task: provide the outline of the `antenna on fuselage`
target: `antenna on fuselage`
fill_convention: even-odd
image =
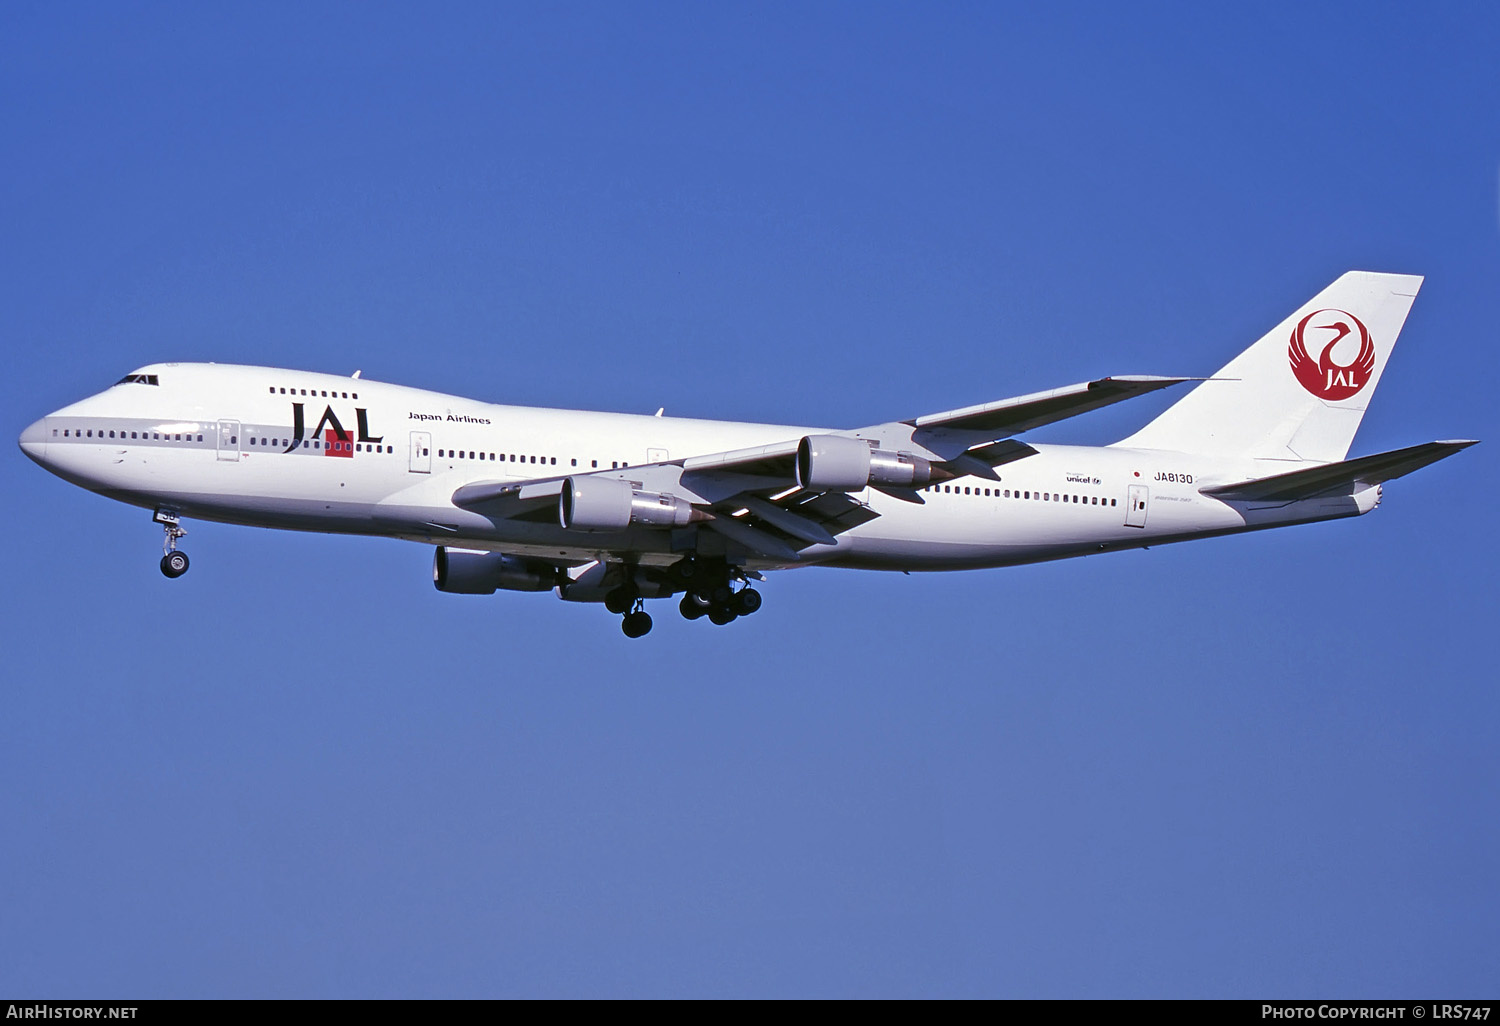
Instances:
[[[358,369],[350,376],[354,379],[359,379],[362,371]]]

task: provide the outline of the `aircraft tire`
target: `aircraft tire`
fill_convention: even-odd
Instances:
[[[642,610],[624,615],[622,619],[622,631],[628,638],[639,638],[650,632],[654,623],[649,615]]]
[[[161,572],[170,579],[175,579],[186,573],[189,567],[189,560],[185,552],[174,550],[161,557],[160,566]]]

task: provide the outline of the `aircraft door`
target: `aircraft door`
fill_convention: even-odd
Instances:
[[[1146,524],[1148,497],[1148,487],[1144,485],[1131,485],[1128,489],[1128,505],[1125,526],[1144,528]]]
[[[217,425],[217,460],[222,461],[240,461],[240,422],[236,420],[220,420]]]
[[[412,431],[410,435],[410,450],[409,471],[413,473],[430,473],[431,463],[430,451],[431,441],[431,433]]]

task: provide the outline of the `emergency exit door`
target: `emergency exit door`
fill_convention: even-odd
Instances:
[[[409,471],[415,473],[430,473],[431,461],[430,451],[431,439],[430,433],[413,431],[410,435],[410,446]]]
[[[1144,485],[1133,485],[1128,487],[1128,505],[1125,526],[1143,528],[1146,524],[1148,501],[1148,487]]]
[[[222,420],[217,423],[217,458],[221,461],[239,461],[241,453],[240,444],[240,422],[236,420]]]

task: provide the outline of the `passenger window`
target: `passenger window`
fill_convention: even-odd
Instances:
[[[598,460],[596,459],[591,461],[591,465],[594,469],[598,467]]]
[[[351,398],[355,400],[359,398],[357,393],[352,393]]]
[[[577,460],[578,459],[574,458],[571,461],[571,466],[577,467]]]

